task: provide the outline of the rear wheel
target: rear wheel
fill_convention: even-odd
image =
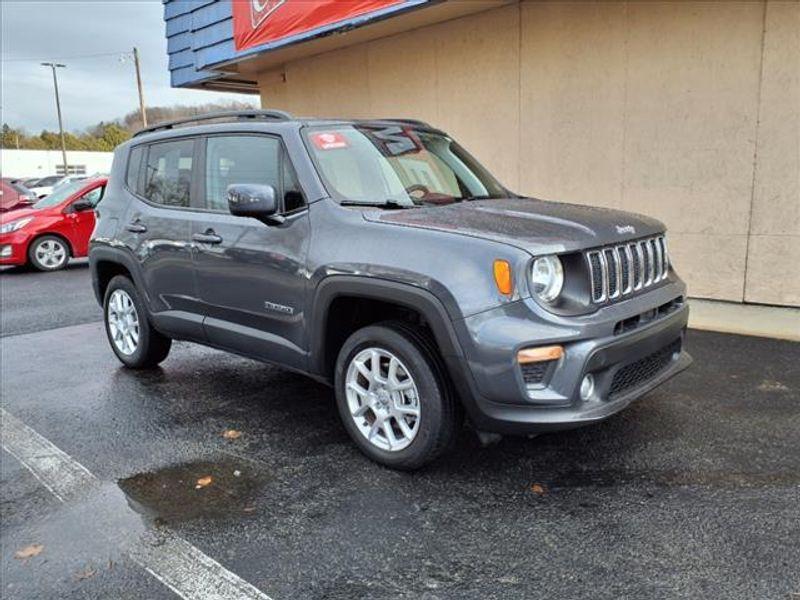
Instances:
[[[352,334],[342,347],[336,364],[335,387],[338,409],[346,429],[360,449],[370,458],[389,467],[406,470],[417,469],[432,461],[450,446],[461,422],[460,413],[434,346],[424,330],[401,323],[389,322],[364,328]]]
[[[45,235],[35,240],[30,246],[28,252],[28,257],[31,264],[37,269],[41,271],[54,271],[59,270],[65,267],[69,258],[69,250],[65,241],[57,236],[49,235]]]
[[[118,358],[125,366],[135,369],[151,368],[156,366],[166,358],[171,347],[171,339],[156,331],[150,323],[138,292],[131,280],[124,276],[118,275],[110,281],[106,290],[104,301],[104,319],[107,336],[112,349]]]

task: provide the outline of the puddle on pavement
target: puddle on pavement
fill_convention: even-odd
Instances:
[[[256,511],[255,497],[267,479],[252,464],[228,459],[216,461],[200,461],[174,465],[150,472],[141,473],[118,481],[119,486],[125,494],[132,509],[160,524],[168,524],[199,518],[220,518],[250,514]]]

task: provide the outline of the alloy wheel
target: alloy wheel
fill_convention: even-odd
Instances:
[[[38,262],[47,269],[55,269],[61,266],[66,261],[67,255],[67,251],[64,244],[54,239],[47,239],[40,242],[34,250],[34,254]]]
[[[353,357],[348,367],[345,382],[345,391],[349,412],[359,432],[373,445],[385,451],[397,452],[409,446],[419,431],[421,408],[416,384],[410,372],[400,359],[385,349],[372,347],[363,350]]]
[[[113,343],[119,352],[127,356],[133,354],[138,347],[140,332],[139,318],[132,298],[124,289],[115,289],[108,300],[107,319],[110,334]]]

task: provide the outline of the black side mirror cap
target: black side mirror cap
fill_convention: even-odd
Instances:
[[[278,209],[277,193],[271,185],[253,184],[232,184],[227,187],[227,195],[229,211],[232,215],[256,218],[268,224],[278,224],[284,221],[283,217],[277,215]]]
[[[79,199],[71,204],[70,208],[74,212],[82,212],[94,209],[94,205],[90,202],[86,200],[81,200]]]

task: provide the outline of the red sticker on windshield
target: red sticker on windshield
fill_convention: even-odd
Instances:
[[[316,133],[311,136],[312,141],[317,148],[321,150],[326,150],[341,149],[349,147],[347,140],[342,134],[334,132],[326,132],[322,133]]]

